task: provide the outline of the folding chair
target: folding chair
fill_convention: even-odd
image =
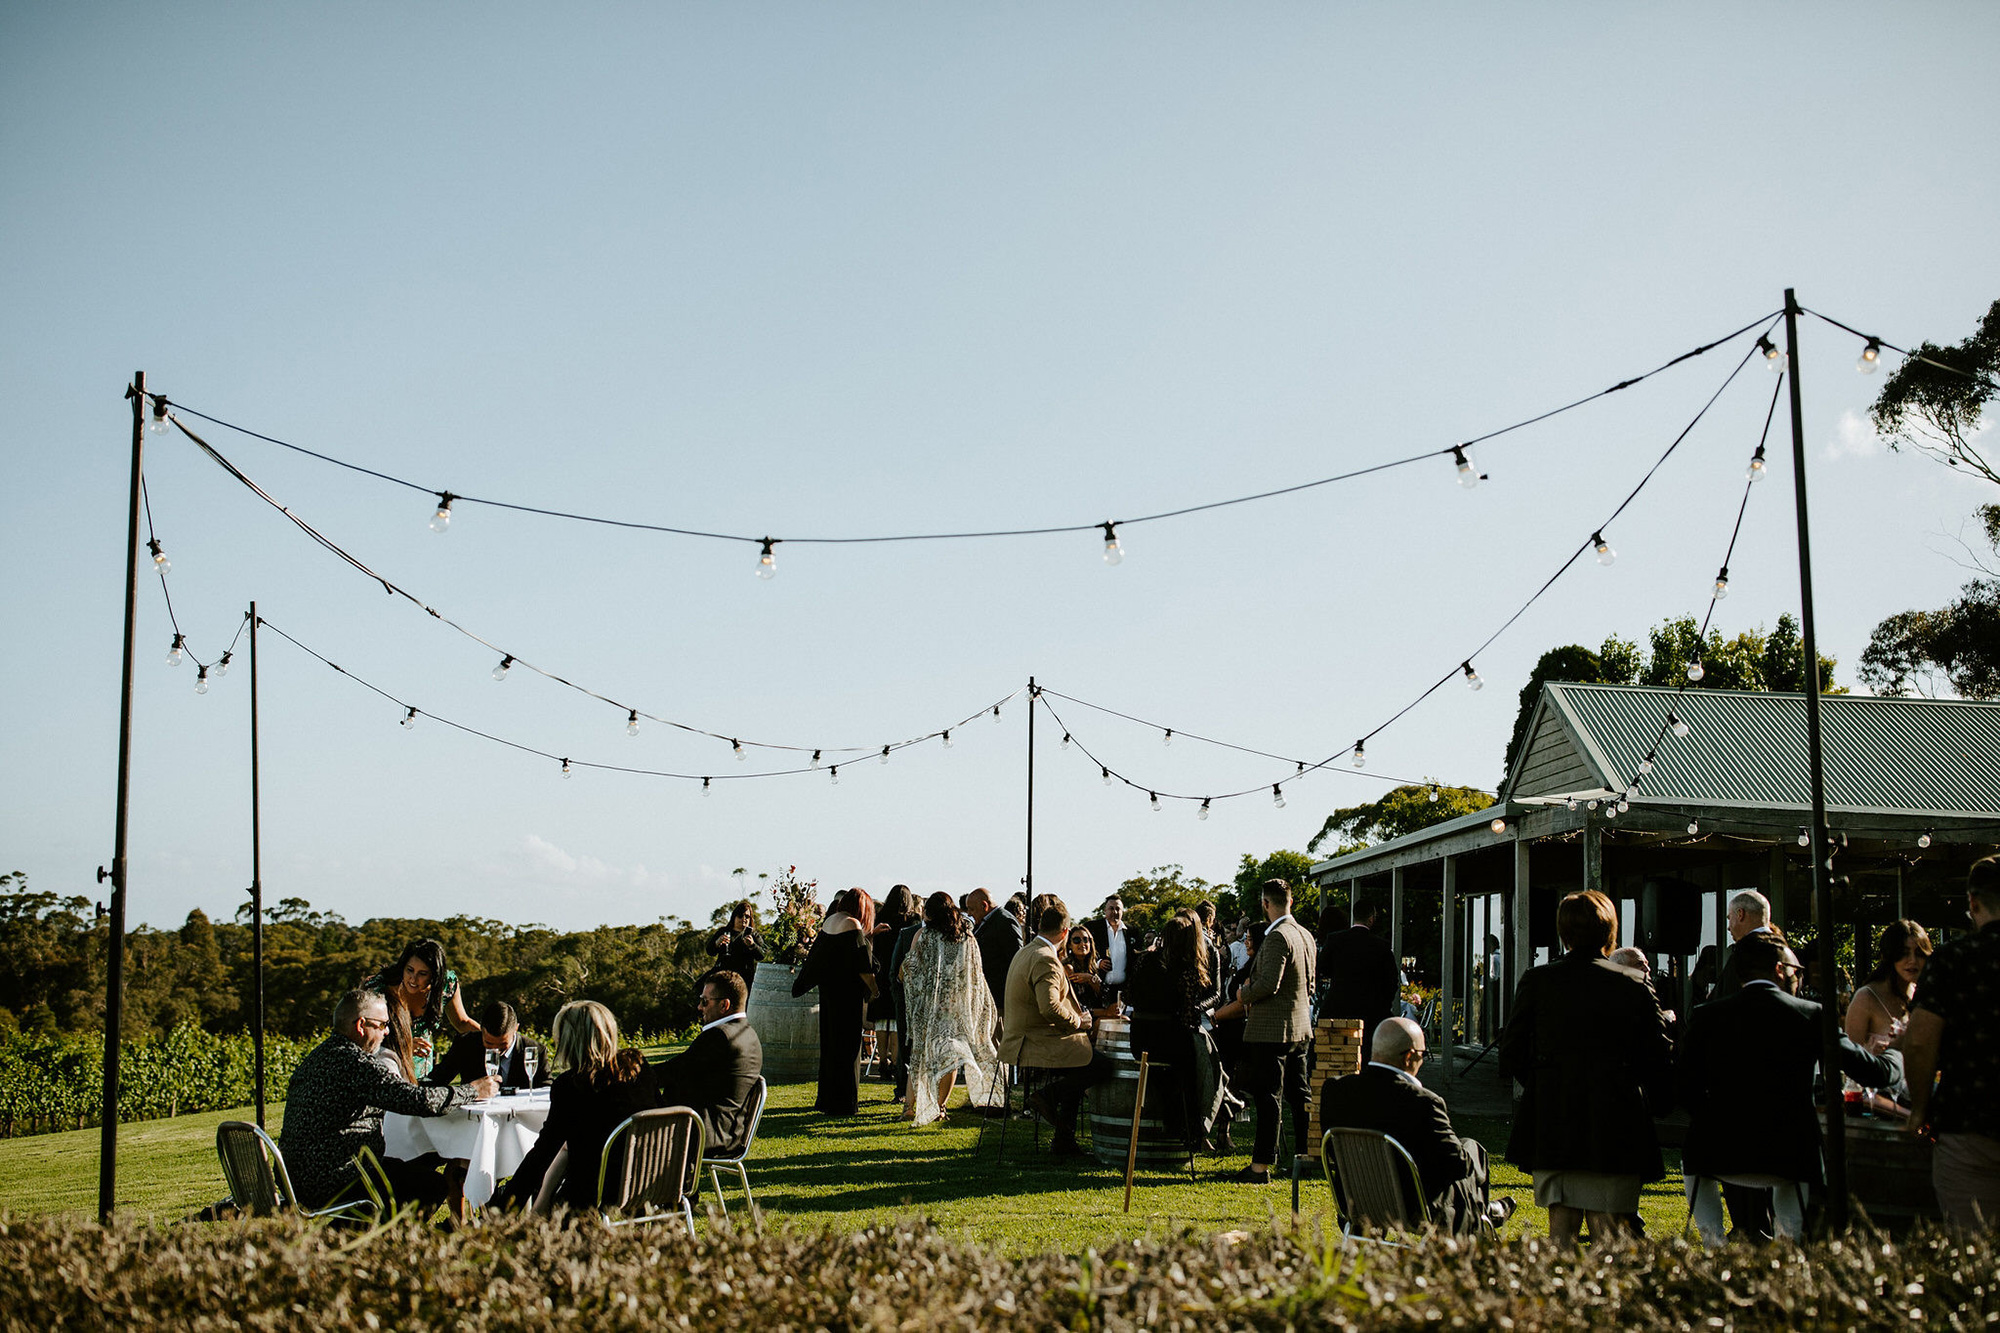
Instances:
[[[1023,1114],[1030,1119],[1034,1147],[1039,1150],[1040,1119],[1027,1111],[1026,1102],[1033,1090],[1035,1074],[1045,1071],[1033,1066],[1015,1066],[1002,1064],[997,1066],[995,1080],[1002,1093],[999,1120],[1000,1126],[996,1161],[1003,1160],[1009,1123],[1013,1118],[1013,1087],[1018,1080],[1022,1091]],[[992,1116],[982,1120],[973,1150],[975,1158],[983,1145],[983,1140]]]
[[[605,1142],[599,1168],[597,1195],[599,1211],[607,1226],[614,1227],[661,1221],[679,1211],[692,1237],[696,1226],[686,1183],[698,1174],[705,1143],[705,1127],[698,1113],[685,1106],[643,1111],[617,1125]],[[613,1178],[610,1165],[621,1143],[624,1149],[619,1173]],[[631,1213],[636,1215],[613,1218],[612,1212]]]
[[[263,1129],[253,1123],[233,1120],[220,1123],[217,1132],[217,1150],[233,1204],[241,1211],[260,1217],[282,1212],[297,1212],[309,1218],[325,1217],[359,1219],[384,1216],[394,1205],[381,1164],[365,1146],[355,1160],[367,1198],[344,1201],[313,1212],[300,1208],[279,1147]]]
[[[768,1092],[767,1080],[761,1076],[755,1080],[747,1105],[750,1118],[750,1127],[742,1148],[734,1153],[706,1155],[704,1159],[710,1170],[718,1204],[727,1215],[720,1174],[721,1167],[730,1167],[739,1178],[755,1223],[761,1225],[761,1212],[752,1196],[745,1163],[754,1144]]]
[[[1322,1139],[1322,1160],[1336,1207],[1341,1213],[1343,1239],[1374,1239],[1363,1232],[1372,1225],[1407,1232],[1421,1231],[1432,1224],[1419,1170],[1411,1156],[1395,1139],[1379,1131],[1338,1126],[1327,1130]],[[1402,1188],[1405,1171],[1416,1201],[1413,1211]]]

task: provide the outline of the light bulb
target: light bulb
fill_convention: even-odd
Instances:
[[[1642,775],[1650,774],[1654,769],[1655,765],[1650,755],[1646,758],[1641,760],[1637,768],[1638,773]]]
[[[1601,803],[1598,799],[1594,799],[1589,800],[1586,807],[1588,811],[1596,811],[1599,807]]]
[[[1768,467],[1763,446],[1759,445],[1746,471],[1747,480],[1754,483],[1763,481],[1768,473]]]
[[[1432,803],[1439,801],[1441,794],[1440,788],[1438,784],[1434,783],[1429,786],[1427,797],[1428,801]]]
[[[951,734],[949,729],[942,732],[942,744],[943,748],[948,749],[952,748]]]
[[[829,767],[830,785],[839,785],[838,769],[838,765]]]
[[[775,571],[774,539],[766,538],[762,540],[761,551],[756,568],[757,577],[764,580],[773,579]]]
[[[1280,809],[1285,808],[1286,803],[1280,785],[1274,783],[1273,787],[1274,807]]]
[[[890,745],[884,745],[881,749],[878,762],[885,765],[889,762],[890,750]]]
[[[1482,478],[1476,467],[1470,460],[1465,451],[1466,446],[1456,446],[1452,451],[1459,484],[1468,489],[1476,487]]]
[[[1687,831],[1689,835],[1699,834],[1699,823],[1691,820],[1687,826]]]
[[[701,794],[705,797],[712,795],[712,783],[710,777],[704,776],[702,780]]]
[[[164,397],[155,395],[153,399],[151,419],[149,425],[150,432],[154,434],[164,434],[167,426],[167,414],[171,405]]]
[[[1100,525],[1105,535],[1105,542],[1103,550],[1103,558],[1106,564],[1114,566],[1122,562],[1123,552],[1116,535],[1116,523],[1107,522]]]
[[[1776,347],[1767,336],[1760,336],[1756,345],[1757,349],[1763,353],[1767,367],[1774,372],[1782,372],[1786,367],[1787,361],[1786,354]]]
[[[171,571],[171,562],[162,550],[161,543],[156,539],[150,539],[147,544],[152,556],[156,571],[163,577]]]
[[[1462,670],[1465,683],[1470,690],[1477,691],[1483,688],[1483,679],[1468,660],[1463,665]]]
[[[1061,740],[1059,748],[1066,751],[1069,749],[1072,743],[1072,738],[1070,734],[1065,732]]]
[[[1811,839],[1809,829],[1802,825],[1797,836],[1797,845],[1803,848],[1811,846]]]
[[[1617,803],[1606,801],[1603,808],[1606,819],[1615,819],[1620,811],[1620,807]]]
[[[1210,803],[1209,798],[1204,798],[1196,813],[1198,819],[1204,821],[1209,818]]]
[[[492,672],[492,679],[496,682],[504,681],[515,660],[510,655],[506,655]]]
[[[639,736],[639,723],[637,711],[633,709],[628,711],[628,721],[626,729],[628,736],[635,737]]]
[[[1365,749],[1363,740],[1357,740],[1353,749],[1352,766],[1358,769],[1365,766]]]
[[[1689,724],[1672,715],[1668,715],[1673,733],[1678,738],[1685,738],[1689,736],[1691,731]]]
[[[1729,593],[1729,581],[1728,570],[1725,565],[1719,572],[1713,584],[1713,599],[1720,600],[1726,598]]]
[[[743,762],[747,761],[747,754],[740,740],[736,740],[732,739],[732,749],[734,756],[738,762]]]
[[[1163,734],[1163,745],[1171,747],[1173,739],[1173,733],[1171,729],[1166,729]]]
[[[226,651],[214,665],[212,675],[218,679],[227,675],[231,663],[232,651]]]
[[[809,768],[816,770],[820,765],[822,758],[822,751],[816,748],[812,753],[809,763]]]
[[[1869,337],[1855,366],[1861,374],[1873,374],[1879,366],[1881,348],[1880,339]]]
[[[405,716],[400,722],[400,726],[406,730],[413,730],[418,710],[412,705],[407,711]]]
[[[1616,806],[1616,810],[1621,813],[1629,811],[1630,807],[1630,800],[1621,799]]]
[[[204,666],[199,668],[195,685],[195,693],[200,694],[207,694],[209,687],[209,669]]]
[[[1504,818],[1495,818],[1490,822],[1489,827],[1496,836],[1504,835],[1507,828],[1506,822]]]
[[[1001,710],[1001,705],[995,704],[991,710],[991,717],[997,726],[1002,721]]]
[[[184,636],[176,632],[173,636],[169,654],[166,659],[168,666],[178,666],[182,660],[184,653]]]
[[[1579,802],[1575,797],[1570,797],[1566,803],[1566,809],[1572,812],[1578,810]]]
[[[561,762],[561,774],[564,779],[570,779],[573,775],[569,759],[565,758]]]
[[[1151,809],[1155,812],[1160,811],[1161,807],[1160,801],[1157,793],[1149,793],[1150,803]]]
[[[1926,831],[1917,838],[1917,846],[1921,849],[1927,849],[1932,845],[1933,837],[1931,831]]]
[[[451,520],[451,505],[454,497],[450,492],[439,493],[439,503],[429,523],[431,530],[442,535],[448,530]]]
[[[1109,787],[1113,785],[1113,779],[1108,767],[1101,766],[1102,781],[1105,786]]]
[[[1705,667],[1699,658],[1687,664],[1686,673],[1688,679],[1693,682],[1700,682],[1705,677]]]
[[[1616,553],[1600,531],[1592,533],[1592,542],[1597,561],[1602,566],[1609,566],[1613,564],[1616,558]]]

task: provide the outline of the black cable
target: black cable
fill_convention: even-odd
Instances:
[[[578,522],[714,540],[760,543],[767,541],[829,545],[975,539],[1076,533],[1102,528],[1101,522],[990,530],[841,537],[796,537],[782,538],[710,531],[608,518],[472,496],[442,488],[430,487],[240,426],[175,401],[171,407],[248,436],[359,473],[458,503],[474,504]],[[1113,526],[1151,522],[1288,495],[1456,453],[1463,449],[1549,419],[1635,385],[1743,335],[1772,316],[1763,316],[1730,333],[1683,353],[1646,372],[1556,408],[1454,444],[1295,485],[1113,521]]]
[[[2000,393],[2000,384],[1987,376],[1952,366],[1925,355],[1905,349],[1874,335],[1867,334],[1825,314],[1808,308],[1800,307],[1801,313],[1809,314],[1834,327],[1894,352],[1908,359],[1915,360],[1982,385]]]

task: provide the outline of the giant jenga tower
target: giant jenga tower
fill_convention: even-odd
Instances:
[[[1328,1079],[1359,1072],[1363,1062],[1361,1019],[1326,1018],[1316,1023],[1308,1085],[1309,1123],[1309,1155],[1317,1160],[1324,1128],[1321,1123],[1321,1091]]]

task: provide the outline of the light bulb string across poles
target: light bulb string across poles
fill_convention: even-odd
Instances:
[[[766,558],[775,544],[837,545],[961,540],[1071,534],[1149,523],[1285,496],[1439,458],[1462,462],[1468,449],[1576,409],[1632,387],[1729,342],[1775,317],[1765,314],[1731,332],[1676,355],[1653,368],[1528,418],[1446,445],[1309,481],[1122,519],[1043,525],[1024,525],[992,529],[880,534],[779,536],[642,522],[474,496],[447,488],[437,488],[297,444],[155,395],[154,412],[163,416],[168,408],[293,452],[435,498],[444,523],[432,522],[435,529],[445,531],[452,505],[477,505],[563,520],[694,538],[760,545]]]

